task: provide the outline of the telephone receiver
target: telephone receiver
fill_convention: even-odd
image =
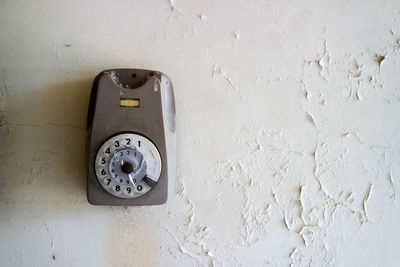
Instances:
[[[89,104],[87,120],[88,150],[87,194],[89,203],[96,205],[127,206],[156,205],[166,203],[168,196],[172,197],[175,188],[176,166],[176,144],[175,105],[173,87],[170,78],[161,72],[141,69],[111,69],[100,72],[96,77],[93,83]]]

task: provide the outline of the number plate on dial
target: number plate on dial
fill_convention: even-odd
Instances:
[[[130,133],[124,133],[112,137],[105,141],[98,151],[95,160],[95,170],[97,179],[103,188],[108,192],[115,196],[122,198],[134,198],[145,194],[151,190],[153,185],[157,183],[161,174],[162,164],[160,154],[155,145],[147,138],[141,135]]]

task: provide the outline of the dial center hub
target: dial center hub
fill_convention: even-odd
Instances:
[[[122,171],[127,174],[128,174],[132,173],[134,169],[132,164],[128,162],[125,162],[121,167]]]
[[[135,149],[131,148],[124,148],[126,149],[116,150],[113,156],[110,161],[109,169],[111,176],[117,183],[124,184],[135,184],[140,181],[145,177],[147,169],[147,164],[142,153]]]

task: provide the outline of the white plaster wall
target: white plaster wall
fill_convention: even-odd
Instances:
[[[363,0],[351,1],[243,1],[11,1],[0,2],[0,110],[2,116],[0,210],[0,266],[356,266],[398,266],[400,262],[400,210],[399,206],[400,164],[400,1]],[[114,67],[147,68],[163,71],[173,79],[175,89],[179,145],[178,194],[165,205],[152,207],[97,207],[89,205],[86,198],[85,123],[89,93],[94,76],[101,70]]]

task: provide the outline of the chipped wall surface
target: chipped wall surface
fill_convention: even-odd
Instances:
[[[260,1],[10,1],[0,2],[0,103],[1,121],[0,266],[344,266],[398,266],[400,258],[400,206],[398,194],[400,181],[400,1],[374,1]],[[85,121],[91,84],[95,75],[102,70],[117,67],[161,69],[174,81],[177,110],[179,157],[176,197],[165,205],[150,207],[98,207],[89,205],[86,197]]]

